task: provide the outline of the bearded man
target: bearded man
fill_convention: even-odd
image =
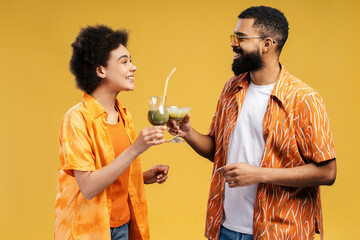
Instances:
[[[189,145],[200,155],[214,162],[207,211],[205,235],[208,239],[232,240],[265,239],[277,240],[282,239],[314,239],[315,233],[320,233],[323,239],[323,226],[320,196],[320,185],[332,185],[336,177],[336,155],[325,106],[323,100],[317,92],[300,80],[290,74],[279,61],[279,57],[288,36],[288,23],[283,13],[271,7],[260,6],[248,8],[241,13],[234,32],[231,36],[231,45],[235,53],[232,68],[235,75],[227,81],[221,94],[208,134],[204,135],[191,128],[189,113],[178,127],[173,121],[168,124],[170,133],[184,138]]]

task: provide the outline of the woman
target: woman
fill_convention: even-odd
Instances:
[[[167,179],[168,165],[157,165],[142,174],[139,155],[152,146],[162,144],[166,140],[155,140],[163,137],[164,126],[149,127],[142,130],[136,139],[130,112],[116,98],[119,92],[135,90],[134,75],[136,68],[131,62],[131,57],[126,47],[128,35],[125,31],[115,31],[105,26],[99,26],[83,28],[72,46],[73,52],[70,64],[71,72],[75,75],[77,86],[84,91],[82,102],[77,104],[66,113],[62,122],[59,139],[60,151],[60,166],[58,172],[58,184],[56,200],[55,221],[55,239],[92,239],[96,240],[117,239],[149,239],[149,234],[146,203],[144,189],[144,184],[162,183]]]

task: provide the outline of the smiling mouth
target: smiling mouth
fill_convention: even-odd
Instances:
[[[129,76],[125,78],[127,79],[126,80],[134,81],[134,76]]]
[[[236,59],[240,58],[240,54],[235,52],[234,59]]]

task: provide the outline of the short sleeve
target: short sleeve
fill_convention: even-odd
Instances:
[[[308,161],[312,161],[318,163],[336,158],[336,155],[334,147],[333,138],[330,128],[329,121],[324,102],[318,93],[313,93],[306,96],[303,102],[301,112],[299,118],[298,132],[297,136],[298,145],[302,155]]]
[[[208,135],[212,137],[216,137],[216,131],[218,130],[219,120],[218,118],[219,114],[221,115],[223,101],[225,94],[225,93],[228,88],[229,82],[231,79],[225,84],[225,85],[219,97],[216,109],[216,111],[213,117],[208,131]]]
[[[77,113],[72,113],[64,117],[61,128],[60,133],[59,139],[60,155],[61,162],[60,169],[65,171],[68,174],[73,176],[73,170],[88,171],[95,171],[95,158],[92,152],[92,145],[91,140],[88,133],[84,119]]]
[[[208,133],[209,136],[214,137],[215,137],[216,122],[217,116],[217,111],[216,111],[212,119],[212,121],[209,128]]]

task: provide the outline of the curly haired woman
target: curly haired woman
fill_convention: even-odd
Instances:
[[[136,66],[132,64],[130,54],[126,48],[128,36],[125,30],[113,30],[103,25],[84,27],[72,45],[73,52],[70,64],[70,68],[76,79],[77,85],[84,93],[82,101],[70,109],[63,118],[59,137],[60,153],[60,165],[58,171],[58,182],[55,215],[55,239],[92,239],[96,240],[141,239],[149,239],[149,232],[144,188],[144,184],[161,183],[166,182],[169,166],[160,164],[142,173],[139,155],[152,146],[163,144],[165,140],[154,140],[163,138],[164,126],[155,126],[142,129],[137,138],[134,129],[130,113],[116,98],[121,91],[131,91],[135,89],[134,78]]]

